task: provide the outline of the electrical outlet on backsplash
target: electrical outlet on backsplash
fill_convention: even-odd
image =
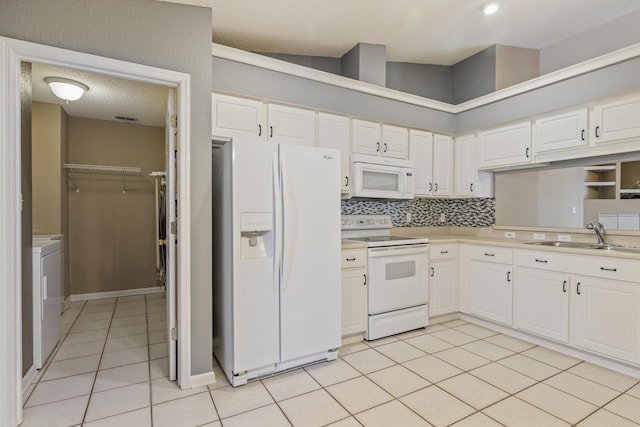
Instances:
[[[394,227],[450,226],[487,227],[494,225],[495,221],[495,198],[447,199],[418,198],[411,200],[350,199],[341,201],[341,214],[386,214],[391,216]],[[443,213],[446,220],[444,223],[439,221]],[[409,214],[410,221],[407,221],[407,214]]]

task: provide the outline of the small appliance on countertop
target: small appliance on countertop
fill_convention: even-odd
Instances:
[[[428,326],[428,238],[422,238],[391,236],[390,231],[393,226],[390,215],[341,215],[342,238],[366,243],[368,248],[368,316],[367,329],[364,336],[367,341]]]

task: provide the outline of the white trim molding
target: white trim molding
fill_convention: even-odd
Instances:
[[[629,46],[580,63],[509,87],[456,105],[434,100],[379,86],[319,70],[291,63],[266,56],[214,43],[212,43],[212,55],[216,57],[291,75],[352,90],[431,109],[454,114],[460,113],[571,78],[640,56],[640,43]]]
[[[177,109],[179,140],[178,173],[179,208],[178,229],[183,231],[178,241],[177,278],[178,318],[178,383],[181,388],[190,388],[192,383],[191,366],[190,261],[190,99],[191,95],[190,78],[188,74],[123,61],[4,37],[0,37],[0,175],[0,242],[0,320],[3,326],[0,330],[0,383],[2,387],[0,403],[0,425],[13,427],[22,421],[21,283],[21,203],[20,66],[23,61],[40,63],[80,70],[159,85],[177,88]]]

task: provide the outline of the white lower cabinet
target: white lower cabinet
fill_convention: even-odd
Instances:
[[[457,245],[453,244],[432,244],[430,248],[429,307],[429,317],[434,317],[442,315],[454,313],[458,311],[457,272]]]
[[[470,248],[469,275],[468,289],[469,295],[469,313],[501,324],[512,325],[513,315],[513,303],[512,250],[503,248],[485,247],[479,246]]]
[[[514,301],[515,327],[541,336],[565,343],[569,342],[569,290],[570,278],[568,274],[532,268],[517,268],[517,280],[514,285]]]
[[[640,364],[640,284],[600,278],[581,276],[575,276],[571,292],[572,327],[572,342],[576,346],[625,361]]]
[[[357,335],[362,339],[362,333],[366,330],[367,324],[367,249],[348,249],[342,251],[342,319],[341,323],[342,327],[342,337]]]

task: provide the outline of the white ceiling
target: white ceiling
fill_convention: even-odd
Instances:
[[[339,58],[360,42],[386,45],[387,60],[392,61],[444,65],[452,65],[494,44],[539,49],[640,9],[640,0],[501,0],[501,8],[495,15],[485,16],[480,9],[490,0],[169,0],[176,2],[212,7],[214,42],[250,51],[320,56]]]
[[[489,0],[160,0],[212,8],[214,42],[250,51],[333,57],[338,59],[360,42],[386,45],[387,60],[391,61],[451,65],[494,44],[539,49],[640,9],[640,0],[501,0],[501,8],[497,14],[484,17],[480,8]],[[61,104],[70,116],[114,120],[115,115],[137,117],[136,124],[163,127],[166,108],[167,88],[103,76],[98,74],[33,64],[33,100]],[[47,76],[65,77],[85,83],[90,89],[80,100],[65,104],[53,95],[42,79]]]

